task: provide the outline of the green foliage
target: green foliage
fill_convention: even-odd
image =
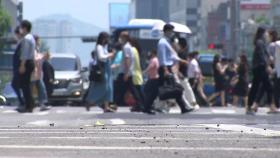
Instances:
[[[8,31],[9,28],[11,24],[11,18],[5,10],[0,6],[0,54],[3,47],[3,42],[1,42],[1,37],[5,35]]]

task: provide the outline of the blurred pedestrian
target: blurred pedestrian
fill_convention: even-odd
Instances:
[[[234,87],[232,83],[234,79],[235,80],[237,76],[237,66],[234,60],[229,58],[227,62],[228,66],[225,72],[226,86],[226,104],[232,103],[233,97],[233,89]]]
[[[268,47],[268,52],[270,56],[271,67],[275,69],[275,71],[273,71],[273,73],[271,77],[272,79],[273,89],[274,103],[277,108],[280,108],[279,99],[279,92],[278,80],[276,66],[275,66],[277,61],[276,56],[277,45],[277,41],[279,41],[278,37],[278,33],[277,30],[273,29],[269,31],[270,39],[270,43]]]
[[[109,34],[105,32],[101,32],[98,36],[97,42],[96,45],[96,51],[94,51],[92,55],[94,59],[93,60],[90,64],[90,71],[92,71],[92,66],[97,65],[100,67],[102,73],[102,77],[100,81],[94,80],[96,81],[91,81],[89,89],[85,98],[86,103],[87,101],[87,105],[86,107],[88,111],[90,110],[90,106],[93,105],[98,105],[102,107],[105,113],[106,112],[115,112],[115,110],[110,107],[110,103],[114,102],[113,101],[113,83],[111,67],[111,59],[115,57],[113,52],[108,53]]]
[[[272,105],[272,93],[273,91],[271,83],[269,77],[272,72],[272,69],[269,61],[270,57],[270,56],[267,50],[267,44],[269,35],[268,34],[267,30],[263,27],[259,27],[257,31],[255,36],[254,43],[255,48],[253,56],[253,77],[252,86],[249,93],[248,106],[247,114],[254,114],[258,109],[259,103],[262,97],[262,96],[258,95],[263,91],[267,93],[267,102],[270,107],[270,111],[269,112],[273,113],[277,113],[277,109],[273,103]]]
[[[119,74],[119,78],[122,78],[125,83],[125,89],[121,89],[124,91],[120,91],[121,98],[124,98],[127,93],[131,93],[136,102],[134,106],[131,110],[133,111],[137,111],[139,112],[144,110],[143,107],[144,106],[143,97],[140,91],[139,90],[139,86],[138,86],[134,83],[133,78],[134,80],[137,78],[137,74],[134,74],[135,66],[135,62],[139,62],[137,61],[135,61],[135,55],[136,50],[134,46],[132,46],[131,39],[128,32],[125,31],[120,33],[119,41],[122,45],[123,52],[122,71],[120,75]]]
[[[279,107],[280,91],[280,40],[278,40],[274,43],[276,43],[275,60],[274,59],[275,63],[275,70],[276,74],[275,85],[274,84],[275,88],[274,94],[275,96],[275,103],[278,109]]]
[[[50,56],[51,56],[49,52],[46,52],[48,53],[44,54],[42,67],[43,69],[43,81],[45,85],[48,98],[50,98],[53,92],[54,87],[53,86],[55,85],[53,85],[55,78],[55,72],[53,67],[49,62]]]
[[[188,68],[188,72],[189,82],[193,90],[196,97],[196,99],[200,101],[202,105],[207,106],[209,106],[209,104],[207,100],[207,98],[203,90],[203,77],[198,61],[198,57],[199,53],[196,51],[193,52],[189,54],[189,58],[190,62]]]
[[[163,29],[164,35],[159,41],[158,46],[158,51],[157,55],[159,60],[160,65],[159,72],[159,86],[163,86],[166,81],[169,77],[171,77],[175,79],[175,75],[173,73],[172,68],[175,64],[175,61],[180,61],[180,59],[177,54],[174,50],[171,44],[171,39],[173,38],[174,32],[174,26],[170,24],[166,24]],[[179,95],[174,98],[181,109],[181,113],[183,114],[188,112],[193,111],[193,108],[187,108],[188,106],[183,98],[183,95]]]
[[[25,108],[17,110],[19,111],[17,112],[33,112],[34,105],[34,101],[32,97],[31,84],[31,76],[35,66],[34,63],[34,56],[36,44],[35,40],[32,34],[31,35],[32,26],[31,22],[27,21],[28,20],[23,20],[20,25],[20,31],[23,37],[21,44],[20,55],[21,53],[20,60],[20,65],[19,70],[21,81],[21,87],[22,89],[25,102]]]
[[[149,64],[147,68],[144,72],[145,74],[146,72],[148,76],[148,80],[146,84],[145,85],[144,91],[145,93],[145,112],[149,114],[154,114],[153,108],[152,107],[155,99],[156,99],[158,95],[159,79],[158,81],[159,76],[158,72],[159,66],[159,62],[157,56],[157,52],[156,50],[152,50],[150,53],[150,59]]]
[[[121,91],[125,91],[125,81],[124,83],[123,78],[119,77],[122,71],[121,72],[121,67],[123,59],[123,57],[122,44],[118,42],[115,44],[115,48],[116,54],[114,58],[111,66],[113,75],[114,85],[114,104],[116,104],[116,106],[121,106],[125,105],[124,99],[122,94],[120,94]]]
[[[193,106],[196,110],[200,108],[197,102],[195,95],[191,86],[189,82],[188,75],[188,67],[189,63],[181,62],[180,61],[179,70],[180,74],[181,84],[184,88],[184,94],[189,103]],[[183,60],[189,61],[188,56],[189,52],[188,51],[188,46],[187,42],[185,38],[179,38],[179,45],[178,56]]]
[[[22,39],[23,37],[20,32],[20,28],[18,27],[17,27],[14,32],[17,40],[17,44],[14,55],[13,56],[13,73],[12,84],[11,84],[17,96],[19,103],[19,104],[16,110],[19,110],[24,108],[24,99],[22,97],[22,92],[20,86],[20,72],[19,74],[20,60],[21,52],[20,51],[22,43]]]
[[[131,38],[130,41],[133,48],[132,50],[133,56],[134,65],[133,66],[133,73],[132,80],[134,85],[136,89],[138,94],[139,94],[141,101],[140,107],[136,106],[135,106],[130,110],[138,112],[137,111],[143,112],[145,111],[144,102],[143,85],[144,81],[143,80],[143,73],[142,71],[140,58],[141,48],[139,44],[136,39]]]
[[[236,106],[238,105],[239,98],[242,98],[243,102],[244,106],[245,104],[245,109],[248,109],[248,101],[249,83],[249,66],[246,55],[245,54],[241,54],[239,58],[240,58],[240,62],[237,69],[238,75],[232,80],[232,84],[234,88],[233,89],[233,105]]]
[[[215,99],[215,98],[219,96],[221,101],[221,106],[226,107],[225,94],[225,88],[226,90],[225,81],[225,72],[227,68],[227,65],[224,65],[222,64],[220,55],[216,55],[214,56],[213,67],[213,71],[215,86],[215,93],[211,95],[208,99],[209,103],[210,102]]]

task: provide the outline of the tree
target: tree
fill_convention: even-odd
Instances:
[[[4,8],[0,5],[0,41],[2,41],[2,37],[7,33],[10,27],[11,23],[11,18]],[[3,42],[0,42],[0,51],[3,47]]]

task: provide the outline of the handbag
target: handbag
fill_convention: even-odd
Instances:
[[[164,100],[175,99],[183,95],[184,89],[185,88],[174,80],[176,79],[172,76],[170,76],[165,79],[164,84],[163,86],[159,87],[159,98],[160,100]]]
[[[104,81],[105,75],[104,76],[105,70],[105,63],[100,61],[96,58],[95,58],[97,61],[97,63],[93,65],[92,63],[90,70],[89,80],[95,82],[100,82]],[[96,52],[95,53],[96,55]]]

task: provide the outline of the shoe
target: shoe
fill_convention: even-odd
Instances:
[[[194,107],[194,111],[195,109],[196,111],[200,109],[200,107],[197,103]]]
[[[246,111],[246,115],[250,115],[255,116],[256,114],[256,112],[252,111]]]
[[[18,109],[14,109],[19,113],[27,113],[28,112],[27,109],[21,108],[16,108]]]
[[[280,114],[280,111],[273,111],[271,110],[266,113],[268,114]]]
[[[131,112],[143,112],[143,111],[140,107],[136,106],[135,106],[131,108]]]
[[[41,111],[46,111],[50,110],[50,108],[44,105],[40,107],[40,111],[43,112]]]
[[[155,115],[157,113],[155,111],[151,110],[146,110],[144,111],[143,112],[150,115]]]
[[[181,114],[184,114],[189,113],[195,110],[193,109],[195,108],[191,108],[191,109],[182,110]]]

